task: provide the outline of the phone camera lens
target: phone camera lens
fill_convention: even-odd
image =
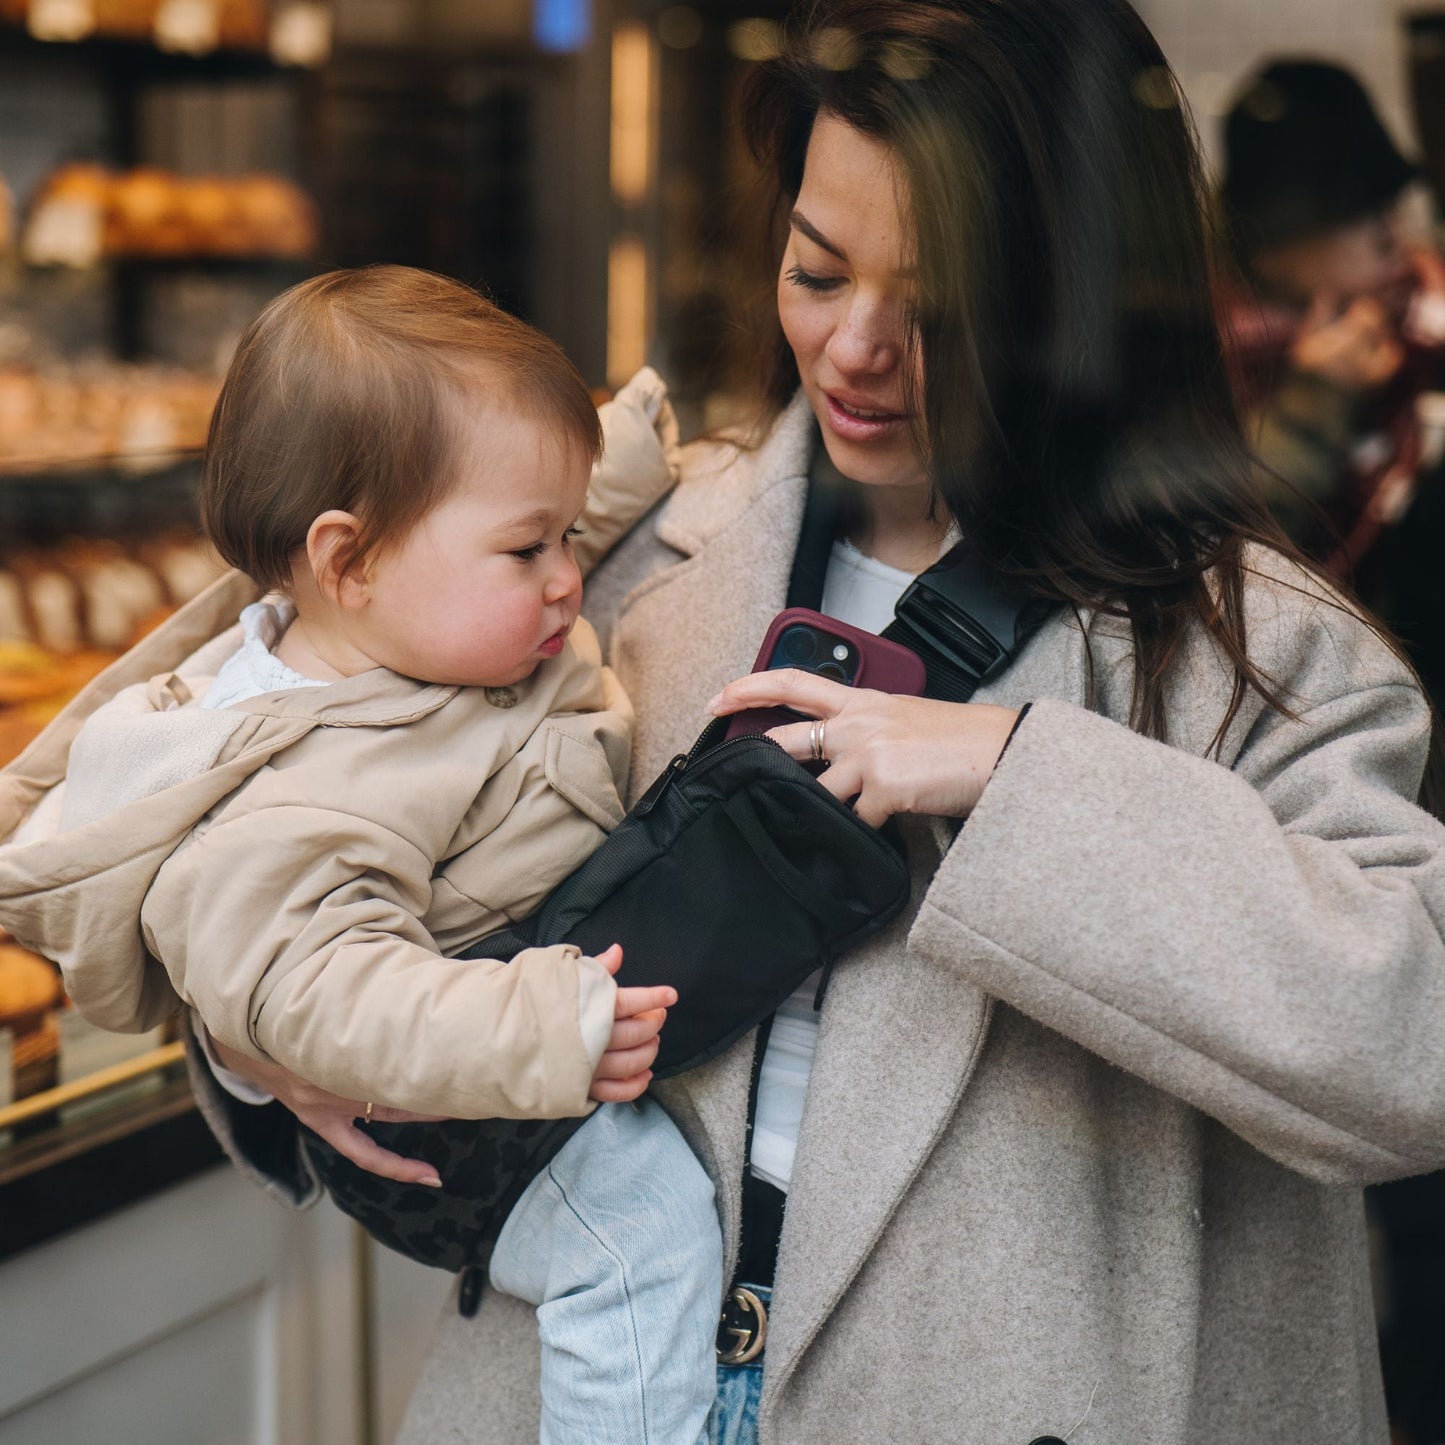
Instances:
[[[837,662],[828,661],[819,665],[815,670],[818,676],[826,678],[842,683],[847,683],[847,673],[845,668]]]
[[[816,654],[816,641],[811,629],[804,627],[788,629],[781,639],[780,650],[784,659],[788,664],[802,666],[812,662]]]

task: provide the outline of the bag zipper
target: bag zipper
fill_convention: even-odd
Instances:
[[[782,752],[781,744],[761,734],[747,734],[705,746],[707,734],[705,730],[689,752],[675,755],[664,770],[633,807],[632,815],[645,817],[656,807],[676,777],[694,763],[703,759],[710,760],[724,753],[729,748],[761,741]]]

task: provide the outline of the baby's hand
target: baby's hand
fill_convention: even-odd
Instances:
[[[588,1096],[599,1102],[629,1102],[643,1094],[652,1077],[650,1068],[659,1047],[659,1035],[668,1007],[677,1001],[676,990],[668,986],[618,988],[616,995],[614,1025],[607,1050],[602,1054]],[[622,963],[621,946],[615,944],[596,958],[609,972],[615,974]]]

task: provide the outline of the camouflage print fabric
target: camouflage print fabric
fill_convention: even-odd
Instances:
[[[325,1188],[342,1211],[358,1221],[378,1242],[418,1262],[454,1273],[473,1265],[485,1270],[503,1223],[527,1186],[583,1123],[584,1117],[553,1120],[455,1120],[433,1123],[360,1125],[383,1148],[433,1164],[443,1182],[441,1189],[391,1181],[362,1170],[309,1130],[302,1130],[307,1156]]]

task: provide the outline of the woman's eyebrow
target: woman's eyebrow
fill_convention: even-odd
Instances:
[[[790,216],[791,226],[820,247],[846,264],[847,257],[843,250],[824,236],[801,212],[795,209]]]
[[[847,265],[848,261],[846,253],[835,243],[824,236],[801,212],[794,210],[790,216],[790,223],[793,228],[835,257]],[[916,276],[916,267],[904,267],[893,273],[900,280],[913,280]]]

